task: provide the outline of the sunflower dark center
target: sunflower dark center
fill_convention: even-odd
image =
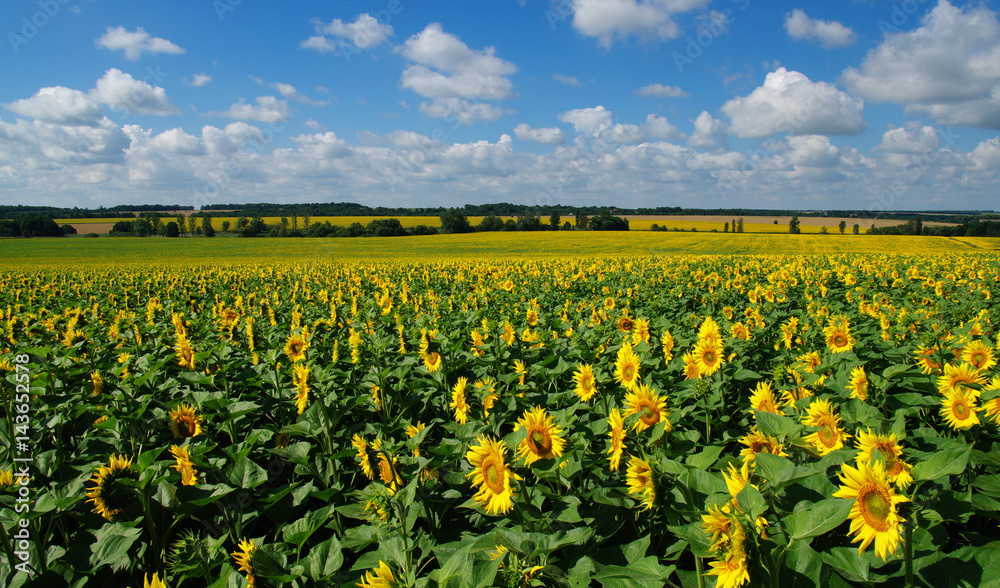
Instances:
[[[642,415],[639,419],[648,426],[651,426],[659,422],[660,418],[659,412],[650,404],[644,404]]]
[[[962,420],[966,419],[969,415],[968,407],[963,401],[959,401],[954,404],[953,411],[956,417]]]
[[[548,434],[540,430],[536,430],[531,433],[529,437],[533,452],[539,455],[545,455],[551,452],[551,440]]]
[[[630,365],[625,365],[622,371],[624,381],[630,381],[634,378],[635,370],[634,366]]]
[[[888,519],[891,512],[891,501],[887,491],[877,486],[866,486],[859,495],[858,502],[861,515],[866,523],[877,531],[885,531],[889,529],[890,525]]]
[[[489,461],[483,465],[483,472],[485,481],[490,490],[496,493],[501,493],[503,490],[501,480],[501,473],[496,463]]]

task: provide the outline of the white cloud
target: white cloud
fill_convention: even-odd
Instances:
[[[612,125],[612,113],[601,105],[591,108],[575,109],[567,111],[559,115],[559,120],[573,125],[576,132],[584,134],[597,135]]]
[[[924,126],[917,123],[912,123],[903,128],[895,128],[886,130],[878,147],[882,151],[887,153],[908,154],[918,154],[932,152],[940,148],[940,139],[935,129],[930,126]]]
[[[910,31],[888,34],[879,46],[869,51],[859,68],[847,68],[842,75],[842,81],[850,91],[871,100],[892,102],[904,105],[911,111],[925,112],[941,123],[993,129],[1000,129],[1000,24],[996,13],[981,5],[963,10],[952,5],[946,0],[940,0],[937,6],[923,17],[920,28]]]
[[[301,42],[301,47],[316,50],[321,52],[340,53],[347,55],[354,51],[371,49],[385,42],[393,33],[393,29],[390,25],[381,23],[374,17],[366,12],[358,15],[354,21],[346,23],[339,19],[335,19],[327,25],[317,20],[313,21],[317,35]]]
[[[620,124],[615,124],[601,132],[600,137],[603,139],[612,143],[633,144],[646,142],[647,138],[639,126],[632,124]]]
[[[488,103],[465,100],[460,98],[440,98],[430,102],[422,102],[419,107],[420,111],[430,118],[443,118],[456,119],[463,124],[470,125],[476,122],[497,120],[503,116],[503,110]]]
[[[561,145],[565,143],[566,137],[563,130],[555,127],[547,128],[533,128],[524,122],[515,127],[514,132],[517,139],[524,141],[532,141],[549,145]]]
[[[105,32],[96,42],[97,46],[112,50],[123,50],[126,58],[131,61],[139,60],[143,52],[153,53],[180,54],[186,53],[184,49],[165,39],[152,36],[140,27],[133,31],[127,31],[122,25],[114,28],[108,27]]]
[[[291,113],[286,101],[280,100],[273,96],[260,96],[255,99],[255,104],[250,104],[241,99],[226,111],[209,113],[210,115],[223,116],[243,120],[253,120],[266,123],[286,122],[291,119]]]
[[[176,154],[189,155],[199,155],[205,151],[198,137],[185,133],[182,128],[174,128],[152,137],[150,144],[158,150]]]
[[[802,9],[796,9],[787,14],[784,24],[785,29],[791,38],[796,39],[814,41],[820,41],[824,48],[844,47],[854,44],[856,40],[854,32],[849,28],[836,21],[827,21],[809,18]]]
[[[666,118],[655,114],[649,114],[642,128],[645,134],[655,139],[670,141],[676,141],[685,138],[685,135],[678,130],[674,125],[668,122]]]
[[[201,87],[206,85],[212,82],[212,76],[205,74],[194,74],[192,78],[187,84],[193,87]]]
[[[654,83],[640,88],[633,93],[639,96],[650,97],[670,98],[679,97],[686,97],[689,95],[678,87]]]
[[[995,172],[1000,169],[1000,137],[994,137],[994,138],[981,142],[977,146],[970,154],[970,157],[978,169]]]
[[[325,131],[326,129],[324,125],[313,119],[308,119],[305,124],[311,129],[316,130],[321,130]]]
[[[786,156],[789,162],[796,167],[829,168],[836,166],[840,161],[840,150],[831,144],[829,137],[821,135],[788,136],[787,142],[791,150]]]
[[[400,50],[403,56],[414,63],[403,71],[400,82],[402,87],[410,89],[427,98],[462,98],[482,100],[499,100],[513,97],[512,85],[507,76],[518,71],[515,65],[496,56],[494,47],[490,47],[477,51],[471,49],[455,36],[444,32],[439,23],[432,23],[421,32],[409,38]]]
[[[298,149],[307,157],[313,159],[335,159],[345,157],[351,154],[351,150],[344,140],[339,138],[332,132],[326,132],[307,135],[300,135],[292,138],[293,141],[298,144]]]
[[[60,86],[41,88],[32,98],[22,99],[3,106],[18,115],[50,123],[69,125],[78,125],[95,126],[103,116],[103,111],[100,105],[89,95],[80,91]]]
[[[91,91],[91,96],[99,102],[105,104],[114,109],[119,109],[131,114],[164,116],[180,114],[180,110],[174,106],[162,87],[154,87],[143,81],[136,80],[129,74],[113,68],[106,71],[104,76],[97,81],[95,89]]]
[[[300,103],[315,106],[324,106],[330,103],[327,101],[315,101],[302,94],[292,85],[284,83],[274,83],[269,86],[276,90],[286,98]]]
[[[632,34],[644,40],[656,39],[665,40],[679,36],[679,28],[672,17],[677,14],[691,11],[707,4],[709,0],[571,0],[573,15],[572,25],[582,34],[597,38],[599,45],[609,49],[616,39],[624,40]]]
[[[722,148],[727,147],[727,141],[728,127],[724,121],[714,118],[706,111],[702,111],[696,119],[694,125],[694,131],[688,140],[688,145],[695,148],[704,149],[709,149],[717,147]]]
[[[566,85],[575,86],[581,85],[581,83],[576,77],[572,76],[568,76],[560,74],[553,74],[552,79],[558,82]]]
[[[780,68],[766,76],[764,83],[747,96],[731,99],[722,106],[722,111],[730,118],[732,131],[738,136],[744,138],[764,138],[780,132],[795,134],[853,135],[864,131],[867,125],[862,113],[864,101],[848,94],[825,82],[812,82],[805,74]]]

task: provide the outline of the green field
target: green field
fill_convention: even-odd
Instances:
[[[892,236],[685,233],[657,232],[602,233],[586,232],[528,233],[518,232],[383,238],[346,238],[336,239],[286,238],[249,239],[231,238],[136,238],[4,240],[2,265],[9,266],[63,267],[77,265],[136,264],[164,264],[339,261],[370,260],[431,261],[452,258],[525,258],[710,254],[762,254],[910,253],[923,254],[988,251],[1000,249],[996,239]]]

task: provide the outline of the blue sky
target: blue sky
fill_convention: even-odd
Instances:
[[[1000,149],[1000,21],[991,2],[951,3],[944,0],[794,2],[753,0],[536,0],[480,2],[397,0],[281,3],[258,0],[206,0],[177,2],[106,0],[16,0],[0,6],[5,35],[0,48],[0,203],[90,207],[137,203],[321,202],[352,201],[375,206],[430,206],[503,201],[536,204],[834,209],[996,209]]]

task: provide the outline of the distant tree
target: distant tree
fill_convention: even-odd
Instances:
[[[734,219],[733,219],[730,224],[730,226],[732,230],[733,233],[737,232],[736,228],[737,228],[736,220]]]
[[[281,217],[280,220],[280,225],[282,230],[287,229],[289,222],[288,224],[288,219],[285,217]]]
[[[365,235],[366,233],[364,226],[357,222],[353,222],[347,229],[347,236],[352,237],[360,237]]]
[[[606,211],[599,215],[594,217],[589,221],[588,225],[592,230],[599,231],[629,231],[629,221],[621,217],[614,216]]]
[[[387,219],[376,219],[371,221],[366,228],[367,233],[377,237],[404,236],[408,235],[407,231],[403,228],[400,222],[397,218],[391,218]]]
[[[489,232],[502,230],[505,222],[500,218],[494,215],[490,215],[483,218],[479,225],[477,225],[476,230],[482,232]]]
[[[442,232],[450,234],[465,233],[471,232],[472,228],[469,224],[466,216],[457,209],[451,208],[440,213],[441,227]]]
[[[582,209],[578,209],[576,213],[576,229],[584,229],[588,228],[588,216]]]
[[[240,230],[248,226],[250,221],[247,217],[243,216],[239,216],[237,220],[236,230]]]
[[[171,221],[166,224],[165,229],[165,236],[169,238],[174,238],[179,237],[180,232],[179,230],[179,226],[175,221]]]
[[[60,228],[63,235],[77,234],[77,230],[73,226],[69,224],[63,224]]]
[[[110,232],[130,233],[134,232],[134,221],[119,221],[114,223]]]
[[[502,231],[508,232],[517,230],[517,222],[513,219],[507,219],[504,224]]]
[[[838,225],[839,230],[841,234],[844,234],[846,229],[847,225],[846,221],[843,220],[842,219]]]
[[[518,216],[516,223],[516,230],[521,231],[533,231],[544,230],[545,227],[542,225],[540,220],[536,215],[526,215]]]
[[[915,233],[913,234],[919,235],[923,234],[922,219],[917,218],[915,222]]]
[[[798,234],[801,232],[800,227],[800,223],[799,219],[797,215],[793,215],[790,220],[788,225],[790,234]]]
[[[820,232],[820,234],[828,234],[828,230],[826,226],[822,226]]]
[[[293,212],[292,217],[292,225],[293,229],[297,229],[298,219],[298,214]]]
[[[777,219],[776,218],[773,222],[773,224],[777,225],[778,223]]]
[[[558,230],[560,226],[561,222],[561,217],[557,209],[553,209],[553,210],[550,216],[550,225],[552,230]]]
[[[147,217],[140,217],[135,220],[134,225],[134,232],[137,237],[147,237],[153,233],[153,228]]]
[[[853,233],[854,235],[858,235],[860,231],[859,223],[858,225],[856,222],[853,226]]]
[[[187,219],[184,214],[177,214],[175,218],[176,218],[176,222],[178,226],[179,233],[183,235],[187,232]]]
[[[728,222],[724,223],[724,233],[728,233],[729,231],[729,226],[730,226]]]
[[[229,232],[230,227],[231,225],[230,221],[227,220],[222,222],[222,231],[225,232]]]
[[[573,230],[573,225],[568,221],[567,221],[562,225],[562,230],[566,231],[570,231]]]
[[[744,231],[744,221],[742,217],[741,218],[740,216],[736,222],[736,232],[739,233],[743,233]]]
[[[308,215],[303,215],[303,223],[304,227],[309,227],[310,216]]]
[[[212,224],[212,219],[210,214],[207,214],[202,217],[202,234],[206,237],[215,237],[215,232],[214,228]]]

